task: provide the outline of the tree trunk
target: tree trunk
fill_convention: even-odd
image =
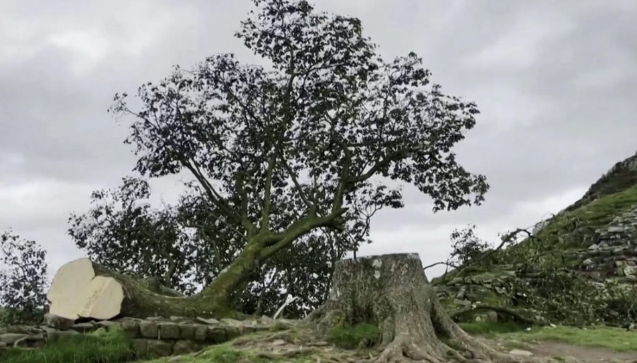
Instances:
[[[140,280],[115,272],[84,258],[66,264],[59,269],[55,276],[47,297],[51,303],[49,313],[70,319],[89,318],[104,320],[120,316],[143,318],[154,316],[213,317],[217,318],[226,317],[239,318],[243,315],[230,308],[225,290],[216,294],[208,287],[200,294],[190,297],[184,297],[175,291],[158,284],[157,280],[149,279]],[[224,286],[230,284],[226,280]]]
[[[66,264],[58,271],[51,287],[53,293],[49,292],[49,301],[53,302],[50,313],[72,319],[85,318],[110,319],[102,317],[111,315],[114,310],[121,316],[144,318],[150,316],[214,317],[219,318],[227,317],[236,318],[244,317],[233,306],[233,299],[243,291],[260,266],[274,250],[265,247],[259,240],[249,243],[233,262],[216,276],[216,278],[197,295],[190,297],[184,297],[153,279],[138,280],[110,270],[87,259],[79,259]],[[102,295],[101,301],[105,301],[105,296],[113,293],[121,295],[123,290],[123,301],[114,303],[106,301],[104,306],[95,301],[94,295],[98,292]],[[93,283],[88,290],[84,289],[84,285],[88,286],[97,275],[117,280],[115,284],[100,277],[98,284]],[[83,289],[87,291],[83,296],[84,302],[80,302],[78,306],[74,306],[78,293]],[[297,238],[300,232],[289,236],[285,241]],[[308,226],[300,225],[304,228],[300,231],[310,230]],[[103,310],[94,315],[95,309]],[[107,293],[106,288],[111,289]]]
[[[498,352],[465,333],[461,328],[452,321],[442,307],[427,280],[418,254],[391,254],[339,261],[336,265],[330,294],[324,306],[310,315],[307,319],[321,332],[337,326],[349,326],[361,323],[373,323],[381,329],[378,346],[381,351],[377,362],[425,361],[432,363],[440,363],[452,361],[483,360],[492,360],[502,362],[519,362],[525,358],[516,357]]]

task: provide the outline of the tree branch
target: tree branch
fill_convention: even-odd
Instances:
[[[454,264],[442,261],[438,262],[437,262],[424,267],[423,266],[423,270],[425,270],[438,265],[445,265],[453,268],[457,268],[460,266],[454,265]]]
[[[544,325],[537,321],[525,317],[515,310],[504,307],[495,306],[487,305],[477,305],[469,308],[457,311],[450,314],[450,318],[454,320],[461,315],[478,310],[491,310],[501,314],[511,315],[514,319],[522,323],[533,325]]]
[[[263,233],[269,231],[269,221],[271,206],[271,196],[272,180],[277,158],[277,154],[275,150],[270,157],[268,163],[268,167],[266,177],[264,194],[263,207],[261,221],[260,231]]]
[[[287,247],[298,238],[310,232],[316,228],[322,227],[339,228],[335,223],[336,219],[344,214],[348,209],[342,208],[339,210],[335,211],[324,217],[316,217],[308,216],[294,223],[284,231],[273,235],[267,240],[272,243],[264,243],[265,247],[260,253],[260,260],[264,260],[281,250]]]
[[[239,219],[240,223],[246,230],[248,238],[255,235],[257,229],[255,225],[251,223],[248,217],[248,204],[249,202],[247,193],[244,188],[244,181],[245,173],[241,170],[237,171],[235,187],[239,196],[240,202],[240,212]]]
[[[298,192],[301,198],[304,203],[310,210],[314,208],[314,204],[311,202],[309,200],[303,191],[302,187],[299,182],[294,172],[287,162],[281,150],[280,150],[279,154],[284,167],[290,176],[294,185]]]

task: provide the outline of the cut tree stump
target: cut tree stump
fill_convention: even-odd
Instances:
[[[362,323],[376,324],[380,329],[380,336],[376,346],[381,350],[376,362],[421,362],[440,363],[452,361],[490,361],[507,362],[538,361],[538,358],[518,357],[498,352],[481,341],[470,336],[452,321],[439,302],[424,273],[421,261],[418,254],[387,254],[340,261],[336,264],[330,293],[327,301],[322,307],[308,316],[307,321],[321,332],[340,326],[350,326]]]
[[[119,314],[124,297],[124,293],[121,284],[112,277],[98,275],[91,261],[87,259],[79,259],[66,264],[59,269],[55,276],[46,298],[52,303],[48,312],[56,316],[72,320],[80,318],[92,318],[104,320],[113,318]]]

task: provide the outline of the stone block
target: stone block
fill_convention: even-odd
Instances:
[[[159,333],[160,339],[180,339],[180,329],[178,324],[171,322],[163,322],[159,324]]]
[[[48,313],[44,315],[44,325],[60,330],[67,330],[71,328],[75,324],[74,320],[69,319],[59,316],[52,314]]]
[[[197,324],[199,325],[194,325],[194,340],[199,342],[203,342],[208,340],[208,331],[209,327],[207,325],[203,325]]]
[[[157,339],[159,338],[159,330],[158,326],[156,322],[152,321],[144,320],[146,321],[141,321],[139,325],[140,331],[141,336],[146,338]]]
[[[197,344],[190,340],[179,340],[174,344],[173,349],[173,354],[178,355],[183,355],[198,351],[200,348]]]
[[[73,336],[81,334],[76,331],[72,330],[68,330],[66,331],[50,331],[46,333],[47,339],[47,341],[52,342],[67,339]]]
[[[209,326],[207,330],[206,341],[216,344],[223,343],[233,338],[228,336],[228,329],[220,326]],[[236,336],[232,336],[234,337],[238,336],[238,329],[234,328],[237,332]]]
[[[27,339],[30,336],[27,334],[7,333],[0,335],[0,342],[4,343],[7,345],[13,345],[16,341],[23,340]]]
[[[173,343],[168,341],[158,340],[147,340],[147,351],[149,355],[157,357],[163,357],[171,355],[173,351]]]
[[[140,323],[134,320],[124,320],[119,323],[120,327],[132,337],[134,338],[140,336]]]
[[[96,330],[97,328],[94,324],[90,323],[86,322],[88,323],[81,323],[75,324],[69,329],[76,331],[80,333],[86,333],[91,332]]]
[[[195,332],[195,325],[188,323],[181,323],[183,324],[179,324],[180,335],[181,339],[188,340],[194,340]]]
[[[134,339],[133,342],[133,347],[136,353],[140,356],[146,356],[148,353],[148,340],[144,339]]]
[[[207,318],[197,317],[196,319],[196,323],[197,322],[209,325],[218,325],[221,323],[217,320],[212,318]]]

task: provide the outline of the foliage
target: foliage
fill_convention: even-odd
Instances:
[[[116,271],[142,278],[153,278],[167,286],[189,295],[196,292],[196,284],[208,284],[232,261],[243,246],[243,241],[234,237],[225,224],[220,222],[207,206],[205,198],[196,195],[193,189],[181,197],[176,207],[163,204],[163,209],[153,208],[150,203],[151,192],[148,182],[142,178],[123,178],[123,184],[117,189],[96,191],[92,195],[92,207],[86,214],[71,215],[69,232],[79,249],[83,249],[92,260]],[[358,246],[349,235],[347,239],[325,234],[314,234],[299,238],[284,254],[275,257],[264,265],[245,290],[237,298],[235,305],[245,313],[272,316],[290,294],[300,298],[285,309],[286,316],[300,317],[320,306],[326,297],[331,279],[332,266],[347,253]]]
[[[577,272],[561,269],[548,269],[539,271],[531,277],[513,279],[511,292],[514,305],[519,305],[531,308],[534,312],[551,321],[565,324],[580,325],[595,323],[600,321],[598,314],[601,301],[598,296],[599,292],[591,285],[589,280]]]
[[[525,262],[513,260],[511,262],[518,267],[516,278],[509,280],[509,293],[513,304],[528,308],[549,321],[580,326],[603,323],[614,325],[622,325],[633,321],[637,315],[637,293],[631,284],[620,284],[616,281],[606,280],[604,284],[595,286],[589,277],[576,269],[572,269],[565,265],[565,260],[560,253],[553,252],[536,259],[526,257]]]
[[[107,331],[99,330],[93,333],[73,335],[49,342],[45,348],[33,350],[13,349],[0,353],[0,360],[4,363],[38,363],[42,362],[53,363],[110,363],[129,362],[141,358],[134,350],[132,341],[128,335],[120,329],[111,329]]]
[[[72,214],[69,220],[70,225],[69,232],[77,247],[85,251],[92,260],[113,270],[141,278],[152,278],[164,285],[190,295],[195,289],[193,281],[201,281],[214,276],[224,267],[218,260],[223,257],[220,253],[209,256],[201,253],[206,247],[210,248],[212,243],[199,241],[201,234],[194,236],[186,232],[177,209],[167,206],[162,210],[150,208],[150,188],[147,181],[140,178],[126,177],[118,190],[102,190],[93,192],[91,196],[91,208],[87,213],[80,215]]]
[[[448,263],[459,266],[467,264],[476,260],[488,250],[490,246],[490,244],[480,239],[475,233],[476,226],[472,225],[461,230],[456,229],[451,233],[452,249],[451,255]]]
[[[227,270],[235,289],[261,272],[261,267],[281,252],[289,250],[301,237],[334,235],[339,242],[354,234],[353,244],[357,245],[365,240],[369,232],[368,216],[382,207],[398,208],[403,205],[401,189],[387,187],[386,180],[410,183],[432,199],[435,212],[481,203],[488,187],[484,176],[471,174],[458,164],[452,149],[475,124],[476,106],[457,97],[444,95],[440,86],[431,83],[429,71],[423,68],[421,60],[414,52],[387,62],[378,56],[375,45],[363,36],[361,22],[355,18],[319,13],[306,1],[272,0],[254,0],[257,10],[243,23],[236,35],[249,49],[269,63],[269,68],[240,64],[231,53],[212,56],[188,72],[177,66],[172,74],[157,84],[150,82],[139,87],[140,109],[129,108],[126,94],[117,94],[111,111],[118,115],[133,115],[127,144],[134,145],[138,158],[135,170],[144,176],[155,178],[186,171],[194,177],[195,194],[204,198],[208,213],[224,226],[242,248]]]
[[[284,303],[288,295],[299,298],[284,309],[283,316],[290,318],[302,318],[322,305],[327,298],[329,291],[335,263],[345,257],[346,253],[358,246],[349,240],[344,240],[328,235],[320,235],[316,234],[301,238],[283,253],[276,255],[262,267],[262,274],[258,280],[251,284],[241,297],[240,304],[243,312],[248,314],[273,316]]]
[[[355,349],[360,347],[361,345],[366,346],[372,346],[378,342],[380,338],[380,330],[377,325],[366,323],[363,323],[352,326],[341,326],[333,327],[328,333],[328,341],[332,342],[341,348],[350,349]]]
[[[22,239],[11,231],[0,234],[0,306],[4,307],[0,315],[0,325],[5,325],[38,322],[47,303],[45,290],[48,283],[47,276],[46,252],[34,241]]]

